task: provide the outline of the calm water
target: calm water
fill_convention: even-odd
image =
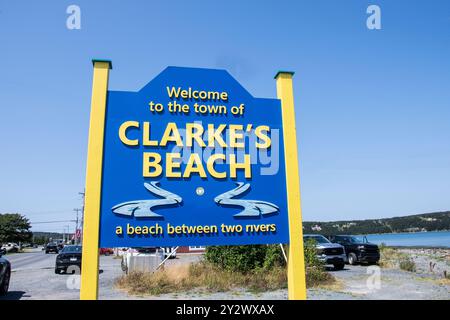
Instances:
[[[386,234],[373,234],[367,235],[368,241],[374,243],[379,244],[383,243],[389,246],[407,246],[442,247],[450,247],[450,232],[446,231],[441,232],[426,232],[408,233]]]

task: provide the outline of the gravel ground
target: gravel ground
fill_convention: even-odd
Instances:
[[[416,272],[409,272],[401,270],[397,268],[381,268],[361,266],[347,266],[344,270],[335,272],[330,271],[336,278],[340,284],[340,288],[334,290],[318,289],[309,290],[308,298],[313,299],[373,299],[388,300],[392,299],[407,300],[450,300],[450,280],[444,280],[444,269],[450,275],[450,249],[398,249],[401,253],[405,253],[412,258],[416,265]],[[374,285],[378,277],[379,279],[379,286]],[[431,263],[433,268],[429,268]]]
[[[445,283],[441,283],[439,279],[430,277],[427,275],[412,273],[395,269],[378,269],[375,275],[371,272],[368,275],[368,266],[347,266],[343,271],[331,272],[336,278],[340,284],[340,287],[333,290],[328,289],[313,289],[309,290],[308,298],[316,300],[329,299],[348,299],[352,300],[357,299],[365,299],[370,300],[374,299],[381,300],[446,300],[450,299],[450,282]],[[374,283],[379,274],[379,286],[375,286]],[[369,271],[377,269],[371,268]]]
[[[375,266],[348,266],[342,271],[329,270],[337,280],[337,284],[329,288],[314,288],[308,290],[308,299],[318,300],[331,299],[353,300],[358,299],[415,299],[422,300],[443,299],[450,300],[450,280],[443,281],[443,270],[450,272],[450,250],[423,249],[401,249],[413,258],[417,266],[417,272],[413,273],[395,269],[381,269]],[[8,255],[7,259],[11,261],[13,269],[9,294],[2,299],[79,299],[79,275],[56,275],[54,271],[55,255],[46,255],[42,252],[35,251],[27,253]],[[99,291],[99,299],[218,299],[241,299],[250,300],[255,299],[282,300],[287,299],[287,290],[280,290],[256,294],[242,290],[220,293],[211,293],[198,291],[167,294],[156,296],[130,296],[124,291],[113,288],[115,280],[123,274],[120,267],[120,259],[102,256],[100,260]],[[183,264],[200,261],[202,255],[185,255],[179,254],[176,259],[168,260],[167,265]],[[430,260],[435,266],[430,270]]]
[[[408,255],[414,260],[417,269],[417,273],[424,275],[428,275],[433,278],[443,276],[445,271],[450,277],[450,249],[430,249],[399,249],[399,251]]]
[[[417,265],[417,274],[396,269],[387,269],[374,266],[352,266],[348,265],[341,271],[328,270],[337,280],[337,284],[327,288],[318,288],[308,289],[307,295],[310,300],[342,300],[375,299],[388,300],[395,299],[430,300],[450,300],[450,281],[443,281],[442,273],[445,268],[450,272],[448,261],[450,250],[416,249],[409,249],[404,252],[410,254]],[[280,290],[256,294],[240,290],[236,290],[231,292],[219,293],[190,292],[152,296],[139,297],[139,299],[238,299],[252,300],[256,299],[283,300],[287,299],[287,290]],[[169,261],[169,265],[199,261],[202,257],[198,255],[184,256],[179,255],[177,259]],[[427,267],[430,261],[437,262],[434,272],[428,272]]]

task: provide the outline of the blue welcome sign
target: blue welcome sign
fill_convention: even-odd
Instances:
[[[208,69],[169,67],[137,92],[107,91],[100,207],[100,247],[110,247],[227,245],[285,243],[289,242],[286,181],[281,108],[280,100],[255,98],[250,94],[226,71]]]

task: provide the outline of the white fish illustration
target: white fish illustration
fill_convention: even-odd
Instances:
[[[152,211],[153,208],[163,206],[169,206],[179,204],[182,202],[182,198],[175,194],[163,189],[158,186],[159,182],[155,181],[148,183],[144,183],[144,185],[147,190],[155,195],[162,197],[162,199],[142,200],[129,201],[116,205],[111,209],[113,213],[130,216],[134,215],[136,217],[162,217],[162,216]]]
[[[225,206],[233,206],[245,208],[239,213],[234,215],[236,217],[253,217],[270,214],[274,214],[279,212],[279,207],[272,203],[264,201],[256,200],[234,199],[232,198],[239,196],[250,188],[250,184],[245,184],[241,182],[237,182],[237,187],[214,198],[214,200],[217,204]]]

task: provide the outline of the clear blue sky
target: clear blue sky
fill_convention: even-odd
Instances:
[[[274,75],[279,69],[295,71],[295,96],[300,158],[303,215],[305,220],[328,220],[388,217],[450,209],[450,0],[397,1],[250,1],[2,1],[0,6],[0,212],[21,212],[34,221],[74,219],[73,208],[82,206],[79,191],[83,190],[84,182],[92,73],[91,58],[112,59],[113,67],[109,87],[114,90],[138,90],[165,67],[171,65],[228,69],[255,97],[276,97]],[[379,4],[382,14],[382,30],[366,29],[366,10],[369,4]],[[66,9],[71,3],[81,6],[81,30],[68,30]],[[35,226],[34,230],[62,231],[63,224]]]

